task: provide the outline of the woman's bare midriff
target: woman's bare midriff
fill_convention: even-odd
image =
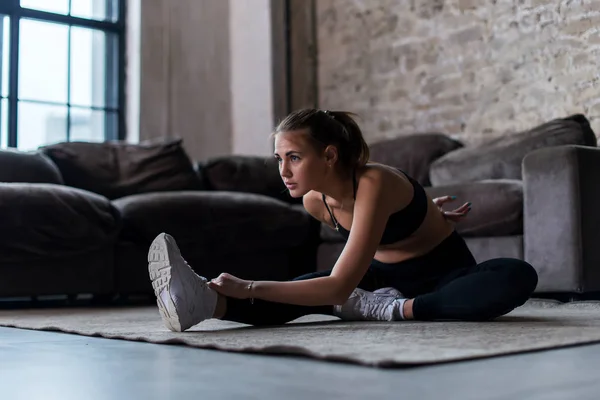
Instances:
[[[425,218],[422,224],[412,235],[405,239],[392,244],[379,247],[375,254],[374,258],[383,263],[396,263],[424,255],[431,251],[450,235],[454,229],[452,223],[446,220],[438,208],[428,196],[428,210]]]

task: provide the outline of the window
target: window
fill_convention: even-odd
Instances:
[[[124,26],[125,0],[0,0],[0,148],[15,147],[21,150],[33,150],[42,145],[65,141],[93,141],[97,142],[124,138]]]

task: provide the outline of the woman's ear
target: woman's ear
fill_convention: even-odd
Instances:
[[[331,145],[328,145],[325,149],[324,153],[326,162],[330,165],[334,165],[337,162],[338,158],[338,152],[336,147]]]

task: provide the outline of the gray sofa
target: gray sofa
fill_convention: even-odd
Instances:
[[[210,278],[224,271],[249,279],[285,280],[310,271],[331,268],[344,245],[338,233],[310,218],[297,199],[291,199],[281,181],[275,160],[270,157],[226,156],[195,162],[188,158],[179,139],[135,144],[119,143],[59,143],[28,153],[11,150],[0,151],[0,268],[0,297],[90,293],[105,296],[141,294],[152,295],[146,264],[147,249],[152,239],[163,230],[175,236],[186,259],[197,272]],[[474,206],[468,218],[456,226],[479,261],[500,256],[523,258],[537,268],[540,278],[537,292],[584,293],[600,290],[599,258],[596,204],[600,201],[600,191],[594,179],[600,163],[600,149],[585,117],[578,115],[552,121],[530,130],[471,147],[440,133],[420,133],[371,144],[372,159],[399,167],[419,180],[433,197],[449,194],[457,195],[456,205],[469,200]]]
[[[249,279],[285,280],[306,272],[314,266],[317,224],[296,205],[276,199],[282,190],[274,191],[264,180],[273,170],[261,159],[240,160],[234,157],[193,164],[184,151],[180,139],[131,145],[123,143],[59,143],[28,153],[11,150],[0,150],[0,274],[0,297],[91,294],[105,298],[153,293],[147,270],[147,252],[152,239],[164,230],[174,236],[189,263],[198,273],[211,278],[226,270]],[[246,183],[243,193],[219,189],[235,180],[237,174],[230,171],[232,167],[238,169],[237,176],[246,171],[256,175]]]
[[[371,145],[372,159],[398,167],[415,176],[424,186],[431,196],[457,195],[456,206],[468,201],[472,201],[472,210],[468,217],[456,226],[479,262],[496,257],[513,257],[526,260],[535,267],[539,275],[537,293],[544,294],[566,293],[573,294],[596,292],[600,290],[600,218],[597,206],[600,202],[600,153],[594,133],[584,115],[573,115],[566,118],[560,118],[522,132],[517,132],[471,146],[465,146],[442,134],[429,133],[386,140]],[[323,242],[318,250],[318,269],[331,268],[344,246],[338,234],[327,226],[323,226],[320,234]]]

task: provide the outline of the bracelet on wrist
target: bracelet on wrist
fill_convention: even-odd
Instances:
[[[250,294],[252,293],[252,289],[254,282],[255,281],[250,281],[250,282],[247,287],[248,291]],[[249,297],[251,305],[252,304],[254,304],[254,298],[251,296]]]

